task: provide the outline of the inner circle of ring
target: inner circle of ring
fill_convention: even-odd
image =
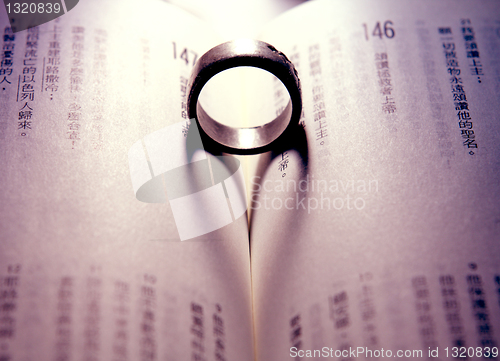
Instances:
[[[298,124],[302,110],[301,89],[298,75],[293,65],[284,54],[265,42],[254,40],[250,41],[246,40],[244,46],[236,40],[221,44],[211,49],[200,58],[193,69],[188,85],[189,92],[187,101],[188,107],[188,117],[197,121],[201,133],[215,142],[214,146],[227,153],[240,154],[256,154],[270,150],[273,143],[284,140],[287,136]],[[233,128],[222,124],[211,118],[198,103],[198,98],[205,84],[215,75],[225,70],[242,66],[247,66],[260,68],[273,74],[283,83],[289,94],[290,100],[284,111],[272,121],[262,126],[247,128]],[[255,143],[248,147],[240,147],[241,133],[252,131]],[[203,124],[198,115],[199,110],[202,119],[208,124]]]

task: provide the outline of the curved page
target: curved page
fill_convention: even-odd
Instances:
[[[295,9],[270,25],[261,38],[286,53],[298,68],[304,98],[303,137],[292,140],[288,151],[274,155],[269,167],[252,179],[251,245],[257,360],[313,359],[430,358],[448,359],[469,353],[469,358],[493,357],[500,340],[500,263],[499,226],[500,184],[498,115],[499,111],[499,7],[496,1],[327,1],[309,3]]]
[[[199,143],[193,149],[186,145],[192,135],[186,113],[186,83],[196,58],[218,43],[206,25],[174,7],[159,1],[98,1],[84,0],[68,13],[51,22],[17,33],[10,31],[6,18],[2,18],[2,71],[0,91],[0,183],[2,187],[0,194],[0,360],[166,360],[253,359],[248,230],[244,207],[238,201],[240,172],[235,168],[219,180],[210,175],[206,155]]]

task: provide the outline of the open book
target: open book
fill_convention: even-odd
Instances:
[[[195,59],[221,41],[204,23],[177,8],[158,1],[81,1],[73,11],[42,26],[11,34],[5,12],[1,12],[0,137],[1,187],[0,254],[0,360],[251,360],[408,358],[496,358],[500,339],[500,47],[500,7],[498,1],[318,1],[299,6],[268,25],[258,37],[288,55],[299,71],[304,107],[302,119],[303,138],[291,140],[290,149],[261,156],[251,168],[249,157],[240,157],[247,184],[249,211],[218,230],[181,242],[170,203],[148,203],[137,200],[131,180],[129,151],[135,143],[162,129],[186,121],[186,83]],[[278,112],[288,101],[278,83],[270,83],[272,112]]]

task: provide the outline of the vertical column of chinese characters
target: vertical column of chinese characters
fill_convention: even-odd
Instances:
[[[203,307],[199,304],[192,302],[191,305],[191,316],[192,322],[190,331],[193,336],[191,344],[192,348],[192,361],[205,361],[205,349],[204,345],[205,333],[203,311]]]
[[[446,62],[447,70],[456,112],[457,112],[458,124],[463,139],[463,146],[471,149],[468,154],[475,155],[473,148],[478,148],[473,128],[473,124],[465,91],[461,76],[461,71],[452,34],[452,29],[448,27],[446,28],[439,28],[438,31],[441,36],[440,40],[442,41],[443,50]]]
[[[282,177],[285,177],[286,175],[285,171],[288,166],[289,161],[288,152],[283,152],[280,157],[277,158],[279,159],[278,166],[278,170],[282,173]]]
[[[154,285],[156,281],[156,277],[150,275],[145,281],[146,284],[142,285],[141,290],[140,306],[141,310],[140,333],[140,361],[152,361],[157,360],[157,347],[156,332],[155,319],[157,299],[156,292]]]
[[[465,42],[466,54],[468,59],[471,59],[469,64],[471,75],[476,76],[478,83],[481,83],[481,75],[484,75],[482,65],[480,61],[480,55],[477,43],[476,44],[474,28],[471,25],[470,19],[461,19],[462,31],[463,38]]]
[[[0,360],[10,361],[13,360],[12,353],[10,349],[13,338],[14,340],[16,325],[16,320],[15,316],[16,312],[18,297],[19,276],[21,269],[21,265],[9,265],[8,268],[7,273],[4,277],[0,277]]]
[[[351,349],[351,344],[348,333],[349,327],[351,323],[349,313],[349,308],[348,295],[346,291],[341,291],[328,298],[329,304],[329,308],[330,318],[333,322],[334,328],[336,331],[340,333],[340,343],[338,349],[342,351]],[[349,359],[342,355],[342,360]]]
[[[276,78],[273,79],[274,94],[274,98],[276,111],[275,112],[278,117],[284,110],[287,104],[285,102],[284,92],[286,91],[282,86],[281,82]],[[287,152],[283,152],[280,157],[278,157],[279,161],[278,166],[278,170],[282,173],[282,177],[286,177],[285,169],[287,168],[289,161],[288,157]]]
[[[415,297],[415,304],[419,331],[422,341],[424,350],[433,349],[437,347],[435,323],[431,311],[430,297],[426,277],[422,276],[417,276],[412,279],[412,285]]]
[[[85,28],[77,26],[72,27],[71,50],[72,48],[71,56],[70,81],[69,88],[71,96],[71,102],[68,107],[67,128],[68,138],[71,142],[73,150],[76,144],[80,139],[80,131],[82,116],[80,101],[80,96],[83,90],[84,70],[83,65],[84,67],[84,40]]]
[[[285,90],[283,86],[277,78],[274,78],[274,96],[276,111],[276,116],[278,116],[283,112],[287,105],[286,101],[289,99],[285,95]],[[286,172],[284,171],[288,168],[289,162],[289,157],[287,152],[283,152],[279,158],[278,156],[278,169],[281,173],[282,178],[286,176]],[[298,73],[299,69],[300,63],[300,54],[296,45],[292,48],[292,52],[290,55],[290,60],[293,64]],[[302,109],[301,116],[299,123],[300,126],[305,127],[304,116],[304,112]]]
[[[18,113],[18,128],[21,132],[21,136],[27,136],[27,131],[32,129],[33,110],[35,98],[35,77],[37,61],[37,55],[39,32],[38,27],[27,29],[27,31],[25,55],[23,61],[23,71],[22,75],[19,75],[18,84],[18,90],[17,101],[20,102],[20,109]]]
[[[429,102],[431,114],[434,122],[434,126],[438,137],[438,148],[440,151],[440,156],[450,158],[454,156],[454,153],[448,130],[448,125],[444,120],[443,109],[445,108],[442,90],[441,89],[440,84],[436,76],[436,63],[434,60],[434,56],[430,49],[432,49],[430,31],[426,28],[422,27],[426,24],[422,21],[418,21],[416,24],[420,26],[417,28],[419,51],[422,62],[425,75],[427,92],[427,97]]]
[[[287,92],[283,85],[278,78],[274,77],[273,80],[273,95],[274,99],[275,115],[278,116],[284,111],[287,105],[289,98],[285,96]],[[298,73],[299,67],[300,54],[296,45],[292,47],[292,52],[289,57],[290,60]],[[298,122],[303,126],[303,119],[302,123]]]
[[[301,70],[300,64],[301,66],[300,58],[300,54],[299,50],[297,46],[292,47],[292,52],[290,55],[290,60],[293,64],[298,73],[300,79],[300,68]],[[299,125],[305,128],[306,124],[305,125],[304,113],[304,109],[302,109],[301,115],[299,121]]]
[[[92,74],[93,94],[95,101],[93,101],[92,118],[92,122],[91,129],[93,133],[92,145],[93,149],[98,150],[102,149],[104,144],[103,135],[103,131],[104,127],[102,123],[104,111],[105,97],[103,90],[107,76],[106,66],[107,68],[107,31],[100,29],[96,29],[93,36],[94,44],[94,52],[92,64]]]
[[[59,80],[60,52],[61,45],[60,40],[62,28],[54,23],[52,30],[48,32],[50,38],[49,45],[46,56],[43,60],[42,88],[42,92],[46,92],[50,93],[50,100],[53,100],[54,93],[58,91],[59,85]]]
[[[292,346],[291,347],[296,351],[297,351],[303,348],[302,341],[302,334],[301,315],[297,314],[291,318],[290,323],[291,330],[290,333],[290,341]],[[300,357],[297,355],[294,360],[300,360]]]
[[[181,75],[180,78],[180,91],[181,117],[186,120],[182,127],[182,130],[184,137],[187,137],[190,125],[190,120],[188,119],[187,112],[187,90],[188,78],[185,76]]]
[[[449,332],[452,340],[452,347],[466,347],[466,343],[462,318],[460,314],[460,304],[458,299],[458,295],[456,291],[455,279],[453,275],[441,275],[439,279],[444,310]]]
[[[375,53],[375,62],[377,70],[378,80],[380,91],[383,97],[382,107],[382,111],[386,114],[392,114],[396,112],[396,104],[393,96],[392,95],[393,88],[390,71],[388,57],[387,53]]]
[[[469,274],[466,278],[471,303],[471,307],[477,328],[476,328],[479,339],[479,344],[482,348],[487,347],[491,348],[498,346],[494,338],[494,331],[493,326],[490,320],[490,315],[486,301],[486,297],[481,276],[476,274]]]
[[[12,31],[11,27],[5,27],[3,34],[3,41],[1,57],[0,68],[0,84],[2,88],[2,91],[5,91],[7,86],[12,84],[12,79],[9,79],[13,72],[14,59],[15,35]]]
[[[322,76],[321,61],[320,44],[315,44],[309,47],[309,59],[310,75],[312,79],[313,86],[312,90],[313,100],[313,111],[314,127],[316,144],[323,146],[327,143],[328,129],[328,125],[326,121],[326,109],[324,101],[324,94]]]
[[[113,354],[112,361],[125,361],[129,360],[128,343],[129,336],[128,326],[128,322],[130,311],[130,289],[129,284],[121,281],[116,281],[114,284],[114,290],[113,301],[114,305],[113,310],[113,316],[115,321],[114,326],[114,334],[112,346],[112,350]]]
[[[378,349],[379,343],[376,326],[376,313],[374,297],[374,289],[372,285],[373,275],[367,272],[363,274],[360,280],[362,283],[362,288],[360,300],[360,305],[361,317],[363,325],[363,339],[365,346],[371,349]]]
[[[216,306],[216,311],[213,315],[213,330],[215,341],[215,351],[214,355],[216,361],[226,361],[225,348],[225,330],[224,321],[222,317],[222,308],[218,303]]]
[[[191,67],[189,61],[188,56],[190,52],[195,56],[192,62],[193,67],[197,59],[197,54],[185,48],[181,53],[180,60],[184,60],[182,63],[183,65],[179,67],[180,77],[180,95],[181,117],[186,120],[182,127],[182,131],[185,138],[187,136],[191,122],[188,118],[187,111],[187,86]],[[177,44],[174,42],[172,42],[173,46],[173,58],[177,60]]]
[[[56,318],[56,326],[55,360],[62,361],[70,361],[71,359],[72,344],[73,304],[73,278],[69,277],[62,277],[57,291]]]
[[[85,314],[85,321],[83,338],[84,340],[84,354],[83,361],[97,361],[100,359],[101,341],[101,327],[100,327],[102,315],[101,309],[102,289],[102,281],[100,278],[92,276],[87,279],[87,298]]]

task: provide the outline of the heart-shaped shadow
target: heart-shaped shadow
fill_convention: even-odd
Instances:
[[[39,0],[4,0],[4,3],[12,30],[14,33],[46,23],[59,17],[70,11],[78,4],[79,0],[47,0],[42,2]]]

